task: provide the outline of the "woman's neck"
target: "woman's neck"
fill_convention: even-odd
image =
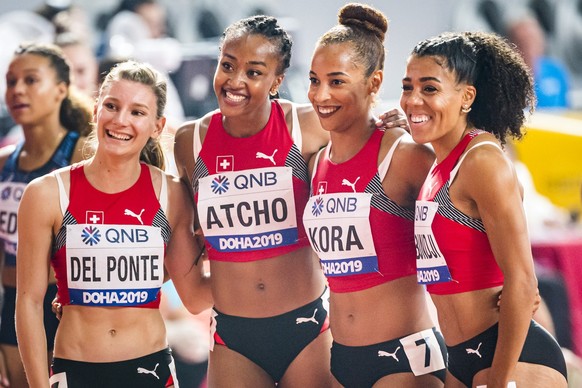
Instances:
[[[241,138],[253,136],[262,130],[268,123],[271,113],[272,106],[270,100],[267,100],[265,104],[258,108],[245,114],[234,117],[229,117],[223,116],[223,120],[222,123],[225,130],[228,134],[234,137],[239,137]]]
[[[376,128],[375,119],[371,115],[365,120],[360,120],[358,124],[354,125],[350,128],[342,131],[330,131],[331,144],[330,159],[335,163],[342,163],[347,161],[354,157],[366,144]]]
[[[88,160],[84,167],[85,176],[94,188],[106,193],[115,193],[123,191],[131,187],[137,182],[141,173],[141,165],[139,159],[134,157],[131,158],[103,156],[97,153],[95,156]]]
[[[435,152],[436,158],[437,163],[441,163],[461,141],[466,134],[470,132],[473,128],[466,124],[464,124],[463,127],[456,130],[450,132],[436,141],[432,142],[431,143]]]

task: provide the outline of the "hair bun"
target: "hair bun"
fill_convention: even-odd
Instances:
[[[338,20],[341,25],[360,28],[368,31],[378,37],[383,43],[388,25],[388,20],[382,13],[367,5],[356,3],[350,3],[341,8],[338,14]]]

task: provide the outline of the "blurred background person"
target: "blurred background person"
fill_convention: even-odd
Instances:
[[[548,55],[547,50],[546,35],[539,21],[530,12],[526,12],[516,18],[509,21],[506,27],[506,34],[509,40],[516,45],[525,62],[533,71],[537,101],[537,108],[566,108],[570,106],[569,98],[570,84],[570,77],[567,68],[559,60]]]
[[[178,69],[182,61],[182,44],[170,34],[166,7],[156,0],[121,0],[111,14],[102,21],[104,29],[102,47],[97,53],[103,61],[111,63],[132,59],[148,63],[166,75]],[[176,87],[171,78],[167,76],[167,102],[166,111],[167,123],[161,141],[167,159],[167,168],[169,172],[175,173],[175,164],[173,160],[173,138],[176,130],[185,120],[184,109]]]
[[[0,189],[2,196],[0,211],[10,222],[0,228],[2,267],[2,284],[6,293],[0,323],[0,349],[7,369],[0,365],[0,371],[4,372],[2,378],[6,379],[6,369],[11,387],[26,387],[26,379],[18,350],[15,328],[16,272],[17,224],[16,214],[22,192],[31,180],[52,171],[83,159],[82,147],[85,137],[90,131],[92,104],[70,89],[70,69],[60,49],[54,45],[33,43],[21,45],[12,58],[6,76],[7,89],[5,96],[8,109],[15,123],[22,127],[24,139],[15,144],[0,149]],[[58,322],[51,310],[51,302],[57,291],[54,276],[51,272],[44,302],[44,323],[49,361]]]
[[[160,310],[166,325],[168,344],[172,350],[173,357],[175,362],[177,378],[180,383],[180,388],[201,388],[206,386],[206,379],[210,344],[209,331],[209,323],[211,319],[211,308],[197,315],[191,315],[181,301],[171,279],[162,285],[162,296],[160,306]]]
[[[4,75],[14,52],[21,42],[33,41],[43,43],[52,43],[58,33],[66,31],[75,31],[75,33],[88,38],[92,36],[92,29],[87,15],[82,8],[74,4],[72,0],[45,0],[28,9],[24,7],[6,12],[0,12],[0,34],[2,41],[0,48],[0,74]],[[12,144],[21,138],[19,130],[14,130],[14,122],[7,111],[4,96],[6,88],[5,82],[1,79],[0,84],[0,145]]]
[[[149,63],[160,71],[167,73],[176,70],[180,65],[182,58],[181,44],[178,40],[168,35],[168,26],[166,8],[156,0],[121,0],[105,27],[104,43],[102,58],[108,58],[123,59],[130,58]],[[170,126],[175,127],[184,121],[184,113],[174,85],[170,84],[168,92],[168,99],[167,114]]]
[[[71,67],[71,79],[74,86],[89,97],[94,98],[97,96],[98,86],[98,74],[99,64],[93,48],[88,41],[79,36],[73,32],[65,32],[55,36],[55,44],[61,48]]]

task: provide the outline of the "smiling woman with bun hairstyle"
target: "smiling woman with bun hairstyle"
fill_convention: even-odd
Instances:
[[[377,127],[372,105],[382,84],[385,53],[383,43],[389,22],[381,12],[367,5],[352,3],[339,10],[339,23],[323,35],[317,43],[311,62],[309,98],[323,128],[330,133],[331,141],[311,162],[311,197],[305,209],[303,220],[312,246],[318,255],[330,288],[330,326],[334,340],[331,352],[331,368],[335,386],[356,387],[443,387],[446,357],[444,343],[429,314],[424,287],[417,284],[413,222],[415,198],[435,157],[429,148],[415,143],[402,127],[387,131]]]

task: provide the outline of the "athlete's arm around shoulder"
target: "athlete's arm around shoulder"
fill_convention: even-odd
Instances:
[[[18,219],[17,278],[16,328],[19,344],[19,348],[30,386],[39,387],[49,387],[48,383],[46,342],[44,334],[43,311],[43,303],[48,281],[52,238],[61,217],[57,182],[53,172],[36,179],[27,185],[22,196],[18,212]]]
[[[195,162],[193,153],[194,137],[194,130],[197,123],[200,123],[200,142],[202,143],[206,133],[210,119],[215,112],[215,110],[198,119],[185,122],[177,129],[175,136],[174,155],[179,178],[188,184],[190,192],[191,190],[191,180],[194,172]]]
[[[167,215],[172,231],[170,240],[166,248],[165,266],[185,307],[193,314],[197,314],[211,307],[213,303],[210,287],[210,278],[203,275],[203,265],[202,260],[198,260],[201,249],[196,240],[193,227],[195,214],[195,209],[185,183],[178,178],[160,171],[162,178],[167,180],[168,186],[168,204]]]
[[[427,145],[416,143],[408,133],[402,128],[395,127],[385,131],[382,141],[378,164],[382,161],[396,140],[401,139],[394,152],[390,167],[383,181],[384,192],[394,201],[401,206],[408,208],[413,208],[421,188],[435,159],[434,153],[431,147]]]
[[[302,153],[306,162],[321,148],[325,146],[329,141],[329,132],[323,129],[321,125],[318,117],[311,104],[298,104],[284,99],[280,99],[279,102],[285,113],[287,124],[292,123],[292,107],[295,106],[297,110],[297,113],[302,136]]]

